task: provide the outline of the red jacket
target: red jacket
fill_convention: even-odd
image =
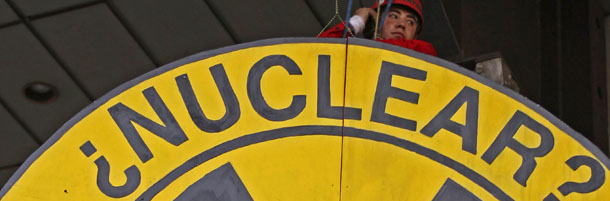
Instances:
[[[423,53],[428,54],[433,56],[437,56],[437,52],[431,44],[425,41],[419,40],[397,39],[375,39],[378,41],[410,49]],[[344,23],[341,23],[333,27],[320,34],[320,37],[341,38],[345,27]],[[348,36],[351,35],[348,31]]]

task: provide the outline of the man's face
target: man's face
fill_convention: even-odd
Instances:
[[[382,36],[382,39],[408,39],[410,40],[415,39],[415,35],[418,25],[416,14],[410,12],[402,8],[396,7],[391,7],[387,15],[381,32]]]

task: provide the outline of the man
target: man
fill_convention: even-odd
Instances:
[[[416,39],[423,26],[422,6],[419,0],[394,0],[387,15],[381,30],[375,38],[375,40],[411,49],[420,52],[435,56],[437,55],[436,51],[430,43]],[[375,10],[378,6],[376,1],[372,8],[361,8],[356,11],[353,17],[350,18],[349,24],[354,35],[360,35],[366,29],[374,29],[373,25],[365,26],[368,20],[373,20],[377,15]],[[319,35],[322,37],[333,37],[337,38],[341,37],[345,28],[345,24],[341,23]],[[388,3],[388,0],[382,1],[380,10],[383,12]]]

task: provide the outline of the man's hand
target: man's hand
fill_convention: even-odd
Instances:
[[[369,16],[372,16],[373,18],[374,19],[377,13],[372,9],[371,8],[363,7],[356,10],[354,15],[356,15],[360,16],[363,20],[365,24]]]

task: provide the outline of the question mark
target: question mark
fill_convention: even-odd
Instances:
[[[124,197],[132,193],[139,185],[141,181],[141,175],[139,169],[134,165],[131,166],[124,171],[127,180],[124,185],[120,186],[115,186],[109,182],[109,178],[110,170],[110,166],[108,162],[104,156],[100,156],[95,161],[98,170],[97,173],[97,185],[100,190],[109,197],[118,198]],[[81,152],[87,157],[89,157],[98,151],[93,144],[89,140],[80,147]]]
[[[566,163],[572,170],[576,170],[582,166],[588,166],[591,170],[591,175],[590,179],[586,182],[581,183],[573,182],[567,182],[561,185],[558,189],[564,197],[574,192],[579,193],[587,193],[592,192],[600,188],[604,184],[605,178],[605,171],[600,163],[596,160],[588,156],[578,155],[580,156],[575,156],[566,161]],[[559,200],[555,195],[551,193],[543,201],[557,201]]]

